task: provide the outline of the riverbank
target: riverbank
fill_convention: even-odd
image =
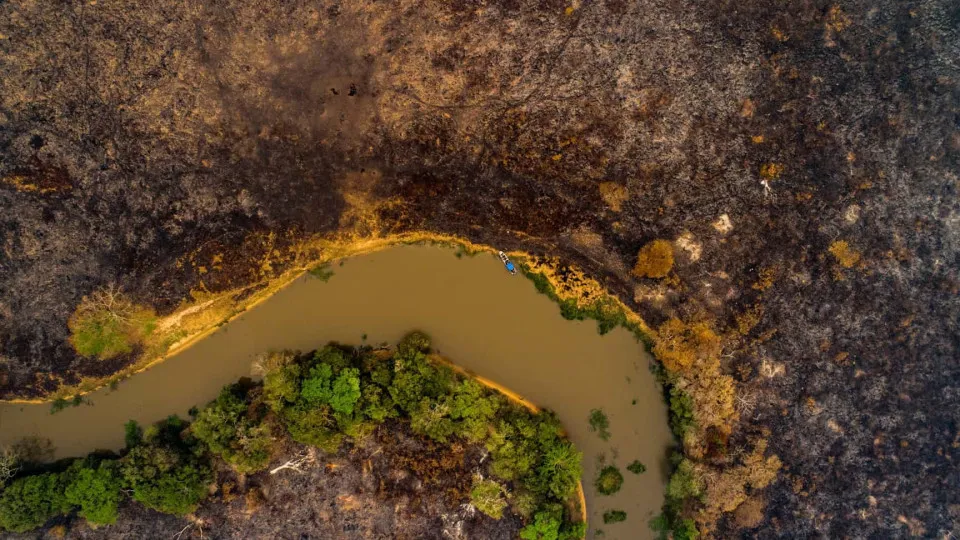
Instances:
[[[224,384],[251,374],[251,365],[260,353],[272,349],[310,350],[331,341],[377,344],[396,341],[412,327],[421,328],[434,337],[434,347],[445,357],[457,359],[464,368],[518,392],[526,400],[556,411],[574,443],[585,451],[584,482],[590,523],[601,524],[603,509],[623,509],[631,516],[622,528],[637,527],[659,511],[669,466],[665,455],[672,442],[659,387],[649,370],[650,357],[632,333],[620,327],[601,337],[594,322],[564,320],[554,302],[536,291],[528,280],[508,275],[493,254],[457,257],[455,251],[434,246],[408,246],[369,253],[330,267],[334,274],[327,282],[305,275],[202,340],[138,376],[127,379],[114,389],[104,388],[86,396],[91,403],[49,415],[49,404],[3,404],[0,409],[6,433],[50,435],[64,455],[123,445],[121,434],[115,428],[132,418],[146,424],[212,399]],[[622,468],[637,458],[649,468],[614,497],[597,496],[592,487],[601,458]],[[593,409],[604,409],[610,420],[612,437],[605,441],[590,429],[587,419]]]

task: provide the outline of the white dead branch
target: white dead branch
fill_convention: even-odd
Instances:
[[[292,470],[298,473],[303,473],[304,471],[303,467],[307,465],[312,464],[315,460],[315,458],[311,452],[306,452],[308,453],[301,454],[289,460],[285,463],[271,470],[269,474],[273,475],[283,470]]]

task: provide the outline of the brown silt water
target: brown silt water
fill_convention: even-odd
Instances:
[[[251,373],[256,356],[268,350],[288,349],[311,350],[332,341],[353,344],[394,343],[413,328],[427,332],[440,354],[470,371],[503,385],[532,403],[555,411],[584,457],[584,484],[590,522],[589,538],[600,528],[605,538],[626,539],[653,537],[646,522],[660,511],[668,470],[666,455],[672,441],[660,389],[649,370],[650,357],[630,333],[622,328],[600,337],[593,321],[564,321],[555,303],[537,293],[530,280],[509,274],[492,254],[457,258],[449,248],[403,246],[346,260],[327,283],[306,275],[203,340],[153,368],[125,380],[114,390],[102,389],[87,396],[92,403],[50,414],[50,404],[0,404],[0,444],[10,444],[29,436],[51,439],[58,457],[79,456],[96,449],[120,449],[123,445],[123,424],[132,418],[145,426],[174,413],[184,415],[193,406],[201,406],[216,396],[223,386]],[[600,467],[607,464],[617,465],[624,476],[623,488],[613,496],[598,495],[593,485]],[[588,420],[592,409],[602,409],[609,419],[611,436],[606,442],[591,430]],[[601,515],[613,509],[626,511],[627,521],[604,526]],[[638,459],[648,467],[646,473],[634,476],[625,466]]]

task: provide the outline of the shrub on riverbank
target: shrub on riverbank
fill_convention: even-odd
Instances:
[[[106,360],[131,351],[154,331],[156,324],[156,315],[151,309],[135,304],[117,288],[112,286],[94,292],[83,299],[68,322],[70,333],[70,343],[80,355]]]

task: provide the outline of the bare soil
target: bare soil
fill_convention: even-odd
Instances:
[[[765,516],[754,531],[759,537],[931,536],[958,535],[958,410],[960,187],[960,11],[953,0],[770,3],[763,1],[452,2],[404,0],[371,3],[232,1],[185,4],[177,1],[72,3],[15,1],[0,6],[0,388],[39,393],[82,375],[111,372],[130,358],[104,363],[77,358],[67,343],[66,320],[84,294],[112,282],[165,313],[194,289],[222,290],[282,269],[284,246],[306,234],[342,231],[365,234],[424,229],[466,236],[473,241],[563,257],[597,277],[654,325],[671,315],[706,314],[733,328],[738,314],[760,307],[760,322],[726,355],[726,368],[742,381],[742,434],[769,429],[772,449],[785,462],[781,480],[768,490]],[[629,276],[638,248],[655,237],[675,240],[686,233],[671,286]],[[847,268],[829,250],[844,239],[861,257]]]

